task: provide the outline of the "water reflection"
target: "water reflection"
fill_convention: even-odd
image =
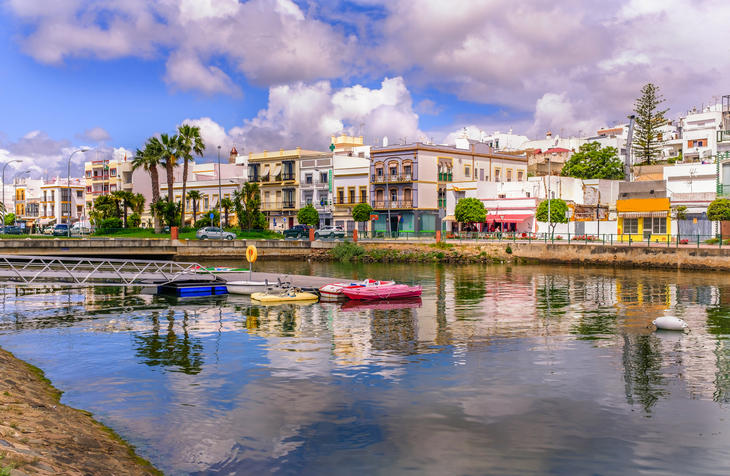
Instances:
[[[271,263],[268,270],[331,275],[339,278],[374,277],[423,284],[423,298],[399,302],[261,306],[241,296],[183,299],[156,296],[140,288],[4,288],[0,321],[0,344],[41,366],[66,393],[65,401],[100,414],[168,474],[312,474],[371,473],[468,474],[654,472],[665,474],[720,473],[726,459],[709,448],[727,448],[724,407],[730,397],[730,278],[695,273],[529,266],[364,265]],[[661,315],[678,315],[690,324],[691,334],[654,332],[647,325]],[[682,457],[664,454],[667,438]],[[717,445],[698,436],[717,433]]]

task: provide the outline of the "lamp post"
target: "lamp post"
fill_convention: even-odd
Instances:
[[[70,180],[70,171],[71,159],[75,153],[80,152],[85,152],[89,149],[78,149],[71,153],[68,160],[67,175],[68,204],[69,208],[68,209],[67,235],[70,239],[71,229],[70,223],[71,219],[72,200]],[[102,174],[104,173],[104,169],[102,169]]]
[[[3,207],[2,214],[2,234],[6,233],[5,232],[5,218],[7,211],[5,204],[5,184],[4,177],[5,169],[7,165],[13,162],[24,162],[20,159],[14,159],[5,163],[3,167],[2,176],[3,197],[2,203]]]
[[[221,231],[219,235],[221,240],[223,239],[223,233],[221,219],[222,219],[221,208],[222,191],[221,184],[221,170],[220,153],[221,147],[219,144],[217,148],[218,150],[218,166],[219,198],[218,202],[219,220],[219,227]]]
[[[17,179],[20,175],[28,173],[29,175],[30,171],[31,170],[25,170],[27,171],[23,171],[16,174],[13,180],[14,188],[14,196],[17,201]],[[17,206],[16,204],[16,209],[14,215],[14,225],[17,225]]]

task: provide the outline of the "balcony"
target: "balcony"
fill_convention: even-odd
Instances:
[[[270,179],[270,175],[268,174],[266,175],[264,175],[260,176],[259,181],[259,182],[263,183],[267,183],[271,181]]]
[[[305,189],[319,189],[323,190],[329,187],[329,181],[319,181],[311,180],[307,182],[306,180],[300,183],[300,188]]]
[[[717,141],[718,143],[723,142],[730,142],[730,130],[720,130],[718,131],[717,132]]]
[[[726,197],[730,196],[730,184],[719,184],[718,186],[717,195],[720,196]]]
[[[293,200],[282,201],[282,208],[285,209],[294,209],[295,207],[295,201]]]
[[[259,183],[261,178],[260,176],[256,175],[251,175],[250,177],[249,175],[248,181],[252,183]]]
[[[394,174],[385,175],[371,174],[371,183],[398,183],[411,182],[415,180],[412,174],[400,174],[392,175]]]
[[[446,173],[439,173],[438,176],[438,181],[452,181],[452,173],[450,172]]]
[[[267,211],[274,210],[278,210],[282,209],[282,202],[270,201],[272,202],[263,202],[261,205],[261,210],[265,210]]]
[[[367,197],[336,197],[333,201],[336,206],[352,206],[363,203],[368,203]]]
[[[409,209],[413,208],[413,200],[385,200],[381,201],[375,200],[370,205],[375,209]]]
[[[292,172],[288,172],[281,174],[280,180],[287,181],[294,181],[295,179],[295,174]]]

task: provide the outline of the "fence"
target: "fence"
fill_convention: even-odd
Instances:
[[[614,245],[655,247],[665,247],[694,246],[698,248],[702,246],[716,246],[720,248],[730,246],[730,236],[725,235],[722,240],[719,235],[702,235],[698,234],[676,235],[659,235],[655,234],[639,240],[632,235],[604,234],[577,234],[565,233],[561,234],[539,233],[522,233],[516,232],[503,233],[459,232],[457,233],[446,233],[443,239],[451,241],[480,241],[526,243],[550,243]]]

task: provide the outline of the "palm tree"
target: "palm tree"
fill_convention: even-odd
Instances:
[[[123,219],[124,227],[128,226],[127,225],[128,209],[131,205],[130,201],[131,202],[134,198],[134,194],[132,192],[121,190],[110,193],[112,197],[117,203],[117,210],[121,202],[123,213]]]
[[[224,198],[221,202],[221,207],[223,208],[225,215],[225,227],[229,229],[229,209],[233,208],[235,206],[234,205],[233,201],[229,198]]]
[[[198,202],[202,197],[199,191],[195,190],[192,190],[187,193],[187,199],[192,200],[193,204],[193,220],[192,224],[194,225],[196,221],[197,211],[197,206]]]
[[[178,164],[178,160],[181,156],[181,144],[179,136],[176,134],[170,136],[164,133],[160,135],[160,139],[153,138],[152,140],[159,142],[161,149],[161,162],[164,166],[166,170],[168,194],[167,200],[171,203],[174,203],[174,169]]]
[[[205,149],[205,144],[201,137],[199,127],[184,124],[178,127],[178,133],[180,141],[180,146],[181,156],[183,160],[183,174],[182,197],[186,197],[186,186],[188,175],[188,161],[194,161],[192,153],[202,157]],[[181,209],[181,222],[184,227],[186,209],[184,199]]]
[[[131,199],[130,197],[130,207],[132,208],[133,212],[141,215],[144,211],[146,200],[143,194],[139,193],[135,193]]]
[[[160,193],[159,174],[158,167],[161,163],[161,150],[159,141],[155,138],[150,138],[146,143],[143,151],[137,149],[134,157],[132,161],[132,172],[140,168],[150,174],[152,185],[152,203],[157,203],[160,199]],[[156,233],[160,231],[159,218],[153,209],[150,209],[154,218],[154,228]]]

